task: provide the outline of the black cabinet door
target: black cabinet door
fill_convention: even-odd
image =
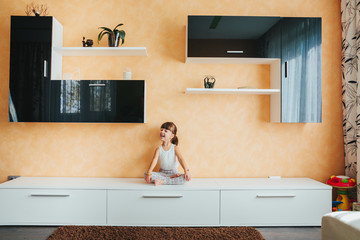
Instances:
[[[10,87],[10,109],[13,109],[9,116],[9,121],[30,122],[40,122],[49,121],[49,100],[49,83],[50,77],[51,55],[52,17],[23,17],[11,16],[11,23],[10,59],[10,79],[9,83]]]
[[[275,26],[280,19],[280,17],[265,17],[231,16],[188,16],[188,57],[224,57],[261,58],[265,57],[263,47],[262,36]]]
[[[322,118],[322,109],[321,64],[321,18],[283,18],[281,22],[282,32],[281,42],[282,52],[282,56],[281,101],[281,122],[321,122]]]
[[[51,80],[51,121],[56,122],[98,122],[121,123],[143,123],[145,120],[145,80],[55,80]]]

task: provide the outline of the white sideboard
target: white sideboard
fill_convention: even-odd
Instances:
[[[21,177],[16,179],[0,184],[0,225],[102,225],[125,226],[321,226],[321,216],[331,211],[331,187],[308,178],[285,178],[279,179],[257,178],[195,178],[183,185],[171,186],[165,185],[156,187],[151,184],[146,184],[142,178],[79,178],[39,177]]]

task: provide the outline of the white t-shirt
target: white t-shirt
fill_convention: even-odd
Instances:
[[[159,164],[161,169],[166,170],[175,170],[178,168],[179,164],[175,152],[175,146],[173,143],[168,151],[166,151],[164,150],[161,144],[159,147]]]

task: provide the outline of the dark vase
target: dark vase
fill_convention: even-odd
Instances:
[[[207,88],[214,88],[214,83],[215,85],[216,80],[214,76],[206,76],[204,79],[204,87]]]
[[[108,41],[109,47],[117,47],[119,46],[120,38],[120,34],[121,33],[117,32],[114,34],[115,33],[108,34]]]

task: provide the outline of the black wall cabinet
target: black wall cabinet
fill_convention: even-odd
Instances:
[[[234,16],[188,16],[188,57],[235,57],[258,58],[264,57],[264,47],[262,46],[261,37],[280,21],[281,17],[256,17]]]
[[[79,81],[71,80],[54,80],[54,76],[61,76],[61,60],[56,57],[57,53],[52,51],[54,45],[62,43],[62,28],[61,24],[53,17],[43,17],[11,16],[11,25],[10,59],[9,106],[9,121],[14,122],[98,122],[121,123],[145,123],[146,84],[144,80],[114,80],[110,81],[100,80],[83,80]]]
[[[232,58],[257,59],[281,59],[279,79],[279,85],[281,93],[280,100],[276,104],[280,105],[279,122],[322,122],[322,111],[321,62],[321,18],[264,17],[226,16],[188,16],[187,49],[187,59],[207,59],[212,58],[212,63],[216,63],[216,59]]]
[[[51,115],[50,119],[54,122],[98,122],[121,123],[145,123],[145,95],[146,85],[144,80],[82,80],[78,81],[74,80],[53,80],[51,83]]]
[[[10,59],[10,105],[10,109],[15,109],[15,112],[10,113],[9,117],[10,121],[30,122],[34,121],[38,122],[49,121],[49,93],[50,88],[49,84],[51,72],[50,68],[51,64],[52,22],[52,17],[25,17],[11,16],[11,23]]]

